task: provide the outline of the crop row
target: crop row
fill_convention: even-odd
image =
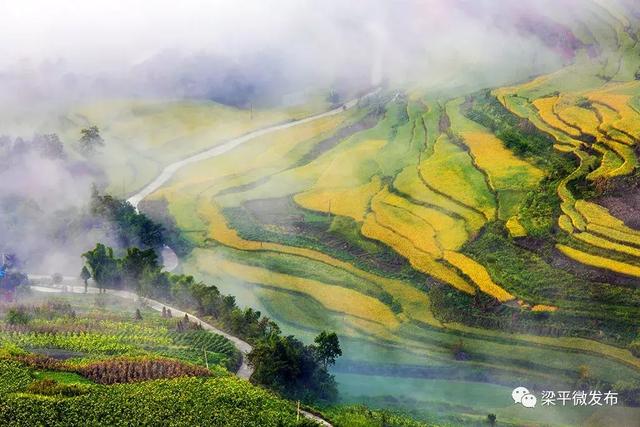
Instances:
[[[170,334],[175,344],[192,348],[197,351],[207,350],[208,352],[212,352],[224,354],[230,357],[234,355],[236,351],[234,346],[229,340],[222,336],[201,330],[190,330],[183,332],[174,332]]]
[[[182,378],[105,386],[96,385],[89,388],[87,393],[73,398],[47,397],[30,394],[7,395],[0,397],[0,425],[45,425],[55,427],[81,425],[139,425],[143,426],[166,425],[182,426],[201,425],[261,427],[298,425],[293,405],[250,383],[230,377],[217,378]]]

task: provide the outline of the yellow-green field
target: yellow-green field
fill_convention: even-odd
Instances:
[[[596,2],[590,12],[604,16],[598,42],[619,52],[608,57],[597,73],[596,63],[580,57],[575,64],[546,76],[542,76],[522,85],[496,89],[494,93],[505,108],[522,118],[526,118],[540,130],[554,137],[557,151],[574,154],[579,164],[574,172],[559,182],[557,192],[562,202],[561,207],[563,214],[557,221],[559,228],[580,243],[581,250],[562,244],[559,250],[576,262],[622,274],[634,275],[638,253],[636,231],[631,229],[601,206],[575,197],[570,189],[574,182],[581,180],[605,182],[614,178],[632,175],[637,171],[638,163],[635,146],[638,141],[640,115],[633,102],[640,88],[628,72],[628,68],[636,66],[636,54],[631,54],[637,44],[631,34],[623,31],[623,27],[631,25],[615,3]],[[610,76],[606,79],[599,80],[594,77]]]
[[[483,293],[501,304],[516,302],[517,310],[553,316],[567,306],[519,296],[517,286],[496,279],[494,267],[465,254],[465,245],[478,237],[486,225],[502,219],[506,235],[518,239],[529,234],[519,219],[519,209],[529,191],[535,191],[547,173],[531,161],[515,154],[493,132],[463,115],[463,98],[439,104],[418,102],[419,97],[381,97],[376,100],[387,110],[374,127],[345,136],[340,142],[311,156],[307,154],[341,128],[366,116],[366,107],[254,139],[232,151],[182,170],[150,198],[166,199],[179,227],[194,232],[188,236],[198,245],[183,267],[190,273],[235,284],[239,296],[253,289],[250,300],[298,333],[328,324],[338,328],[344,339],[401,349],[416,358],[421,352],[446,361],[447,357],[436,342],[451,333],[472,334],[469,340],[498,339],[508,347],[518,342],[529,342],[541,351],[587,351],[594,357],[635,367],[632,355],[601,343],[590,348],[588,340],[573,341],[562,338],[506,334],[439,320],[420,277],[428,277],[455,292],[472,297]],[[582,100],[582,95],[541,97],[533,102],[519,100],[515,111],[509,101],[520,89],[516,86],[504,92],[495,91],[504,106],[520,117],[527,117],[542,131],[558,137],[555,143],[580,159],[576,170],[559,181],[557,191],[564,214],[556,218],[562,230],[575,240],[598,249],[593,254],[558,243],[558,251],[575,261],[627,275],[634,274],[635,265],[604,256],[603,250],[634,257],[640,253],[633,245],[637,233],[590,203],[573,196],[571,183],[586,176],[614,176],[617,169],[628,173],[629,153],[622,153],[619,140],[606,133],[598,112],[572,104]],[[354,244],[373,252],[384,246],[420,276],[414,280],[366,267],[350,254]],[[598,170],[596,159],[580,139],[583,133],[595,136],[603,160]],[[509,362],[495,362],[498,370],[521,372]],[[337,242],[331,249],[316,240],[320,233]],[[550,85],[549,80],[538,79],[526,87],[531,93],[538,84]],[[337,217],[348,219],[350,229],[335,227]],[[287,301],[306,307],[304,312],[287,306]]]
[[[149,199],[166,200],[177,225],[195,248],[182,262],[182,271],[216,283],[244,304],[259,308],[291,332],[307,339],[321,329],[334,328],[345,341],[345,356],[350,362],[378,369],[421,367],[439,372],[453,363],[463,381],[506,383],[529,379],[538,387],[553,381],[574,386],[586,369],[593,380],[611,386],[627,379],[640,380],[640,360],[630,352],[637,336],[638,294],[631,280],[640,277],[640,233],[596,196],[623,178],[638,175],[637,145],[640,132],[640,84],[632,80],[637,52],[625,27],[638,23],[617,6],[592,1],[576,20],[598,17],[598,28],[591,33],[580,24],[570,28],[578,38],[602,47],[602,57],[593,58],[584,46],[577,48],[575,62],[554,72],[505,87],[469,93],[386,87],[351,109],[254,138],[230,151],[183,167]],[[83,107],[69,117],[76,123],[114,123],[104,127],[105,140],[113,141],[104,161],[131,149],[127,162],[112,167],[121,182],[112,181],[111,188],[138,189],[168,164],[255,129],[306,116],[327,106],[311,105],[295,110],[243,111],[208,103],[119,102]],[[550,225],[543,232],[532,226],[541,211]]]

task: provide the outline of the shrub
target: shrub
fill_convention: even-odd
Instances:
[[[31,383],[27,388],[28,393],[50,396],[58,396],[71,397],[88,393],[88,387],[77,384],[61,384],[52,379],[43,379]]]
[[[25,387],[28,386],[32,379],[27,368],[13,361],[4,360],[0,360],[0,396],[4,394],[19,391]]]
[[[378,427],[425,427],[435,425],[430,423],[411,418],[404,413],[395,411],[388,409],[371,409],[363,405],[355,405],[345,406],[341,405],[334,407],[330,407],[323,410],[324,414],[329,417],[334,424],[346,427],[359,427],[363,426]]]
[[[31,394],[9,395],[0,398],[0,426],[81,426],[114,426],[152,426],[167,425],[170,419],[173,425],[233,426],[256,427],[296,426],[309,425],[304,420],[296,421],[296,413],[293,404],[245,381],[230,377],[218,378],[185,378],[108,386],[90,386],[86,394],[70,399],[65,399],[58,396],[40,396]]]
[[[460,339],[451,346],[451,351],[456,361],[457,360],[467,360],[470,358],[468,353],[465,351],[465,347],[463,341]]]
[[[25,325],[29,323],[31,317],[27,311],[25,307],[15,307],[17,308],[12,308],[8,310],[6,317],[6,322],[11,325]]]
[[[49,301],[46,303],[32,308],[32,312],[33,312],[35,316],[44,318],[50,320],[56,317],[63,316],[67,316],[73,318],[77,317],[75,311],[70,304],[66,302],[53,301]]]

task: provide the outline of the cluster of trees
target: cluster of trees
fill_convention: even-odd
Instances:
[[[165,281],[164,286],[169,288],[168,276],[163,274],[158,266],[157,255],[153,249],[141,250],[137,248],[129,248],[123,258],[115,258],[113,249],[102,244],[97,244],[95,248],[83,254],[86,264],[81,272],[81,276],[85,282],[85,288],[89,278],[93,278],[102,293],[106,288],[115,289],[121,289],[126,288],[133,289],[142,294],[150,294],[143,286],[152,286],[158,281]]]
[[[342,353],[337,335],[333,332],[322,331],[316,338],[313,345],[306,345],[292,336],[283,336],[275,333],[259,341],[249,355],[249,361],[255,369],[252,379],[290,398],[302,400],[306,402],[322,401],[329,402],[335,401],[337,397],[337,390],[334,378],[328,373],[328,369]]]
[[[30,141],[21,137],[14,138],[4,135],[0,135],[0,152],[3,158],[7,158],[12,154],[23,154],[31,152],[35,152],[46,158],[53,159],[66,159],[67,155],[64,148],[64,144],[56,133],[50,133],[46,134],[35,134]],[[78,142],[77,148],[82,154],[86,155],[93,154],[100,147],[105,145],[104,141],[97,126],[91,126],[81,130],[81,136]]]
[[[104,139],[101,137],[99,129],[97,126],[91,126],[81,130],[81,137],[78,143],[78,147],[80,152],[85,155],[91,155],[96,152],[98,148],[103,147],[105,144]]]
[[[187,255],[191,249],[191,244],[179,233],[174,224],[165,222],[159,223],[156,219],[137,210],[127,201],[108,194],[101,194],[95,186],[92,191],[90,203],[90,212],[93,217],[103,219],[102,227],[107,229],[108,235],[113,237],[121,248],[135,247],[146,249],[152,248],[158,252],[165,244],[170,246],[180,255]],[[154,206],[157,210],[160,206]]]
[[[113,249],[98,243],[95,248],[82,255],[86,263],[82,277],[92,278],[101,290],[108,288],[135,290],[139,295],[165,301],[196,312],[200,316],[209,316],[219,327],[253,344],[255,350],[248,356],[251,363],[256,369],[252,380],[278,391],[288,397],[305,401],[331,401],[337,397],[337,389],[334,377],[328,373],[328,369],[342,353],[336,333],[320,333],[313,345],[306,345],[292,336],[283,336],[277,324],[259,312],[250,308],[239,308],[234,297],[220,293],[217,287],[204,284],[187,275],[177,275],[163,272],[153,249],[128,248],[120,259],[114,255]]]
[[[0,152],[2,159],[9,161],[12,156],[26,154],[34,152],[39,154],[43,157],[50,159],[65,159],[66,155],[63,144],[57,134],[52,133],[50,134],[35,134],[31,140],[27,140],[20,137],[12,138],[6,135],[0,136]]]
[[[159,249],[165,243],[163,227],[150,219],[146,215],[138,213],[134,207],[126,201],[114,197],[108,194],[101,194],[95,186],[92,191],[90,203],[90,210],[91,214],[107,221],[113,226],[112,233],[116,237],[118,242],[121,247],[137,247]]]

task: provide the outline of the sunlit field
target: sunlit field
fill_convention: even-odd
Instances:
[[[120,45],[131,66],[116,72],[87,56],[100,71],[55,74],[65,61],[0,68],[0,83],[12,89],[6,99],[30,99],[0,106],[0,193],[0,227],[0,284],[0,423],[70,425],[77,422],[127,424],[135,413],[145,426],[175,418],[175,425],[398,426],[635,426],[640,418],[640,9],[630,0],[600,0],[480,4],[437,0],[424,4],[327,5],[323,14],[306,5],[252,4],[242,13],[243,25],[228,29],[241,7],[227,4],[205,32],[219,35],[199,48],[195,29],[210,12],[202,5],[182,20],[158,32],[175,35],[175,46],[152,53],[141,33]],[[553,390],[614,392],[620,401],[609,405],[542,405],[542,393]],[[167,303],[212,323],[207,329],[173,317],[152,305]],[[535,411],[511,397],[515,387],[525,387],[538,396]],[[125,289],[147,298],[127,302],[112,291]],[[86,294],[62,292],[69,283],[94,289]],[[57,297],[28,291],[36,282]],[[281,22],[263,18],[270,7]],[[55,414],[66,412],[73,421],[58,421]]]

